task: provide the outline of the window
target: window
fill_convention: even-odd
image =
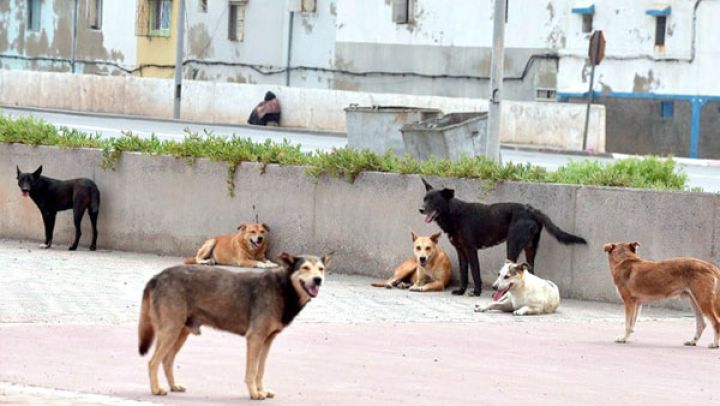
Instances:
[[[247,4],[247,0],[242,1],[231,1],[229,4],[229,10],[228,14],[229,18],[228,27],[228,39],[232,41],[236,41],[240,42],[244,41],[244,31],[245,9]]]
[[[302,0],[301,3],[301,11],[303,12],[312,13],[316,12],[317,2],[317,0]]]
[[[660,105],[660,116],[661,118],[666,120],[668,119],[672,119],[674,112],[674,105],[672,101],[662,101]]]
[[[199,0],[199,12],[203,13],[207,13],[208,9],[208,0]]]
[[[655,42],[655,46],[665,46],[665,39],[667,16],[658,16],[656,19]]]
[[[393,22],[397,24],[410,24],[414,22],[414,4],[415,0],[393,0]]]
[[[593,14],[585,14],[583,15],[582,16],[582,32],[585,33],[591,33],[593,28]]]
[[[27,30],[37,32],[41,30],[41,0],[28,0],[27,9]]]
[[[137,0],[136,36],[164,36],[166,37],[170,35],[170,30],[172,10],[172,0]]]
[[[102,0],[87,0],[87,17],[90,24],[90,28],[97,30],[100,30],[102,27],[102,7],[103,3]]]

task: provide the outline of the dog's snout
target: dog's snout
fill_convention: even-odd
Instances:
[[[313,281],[316,286],[321,286],[323,279],[320,277],[315,277],[314,276]]]
[[[423,263],[427,262],[427,257],[423,256],[422,256],[420,257],[419,258],[420,262]]]
[[[493,290],[497,291],[498,289],[498,285],[494,284],[493,283],[492,288]]]
[[[258,242],[262,242],[264,238],[263,236],[258,236],[257,239]]]
[[[425,209],[423,208],[419,208],[420,215],[421,214],[425,214]]]

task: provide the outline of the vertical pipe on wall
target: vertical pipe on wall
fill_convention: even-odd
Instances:
[[[174,100],[173,119],[180,119],[181,107],[182,79],[184,50],[185,20],[185,0],[180,0],[177,22],[176,36],[177,34],[176,45],[175,78],[174,85],[175,92],[174,95]]]
[[[291,73],[291,65],[292,49],[293,31],[294,17],[295,13],[291,10],[289,15],[288,30],[288,36],[287,40],[288,44],[287,46],[286,69],[286,75],[285,86],[289,87],[290,85],[291,77],[290,79]]]
[[[72,30],[71,53],[71,72],[76,73],[77,46],[78,24],[78,0],[73,0],[72,21]]]

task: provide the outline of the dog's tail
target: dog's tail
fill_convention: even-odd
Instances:
[[[386,281],[382,282],[375,282],[371,283],[371,286],[376,287],[380,287],[389,288],[392,286]]]
[[[99,211],[100,199],[100,193],[98,189],[94,189],[94,194],[93,192],[90,201],[90,206],[89,208],[91,213],[96,213]]]
[[[146,354],[152,344],[154,336],[154,329],[150,317],[151,305],[151,294],[157,283],[156,279],[152,278],[147,284],[143,292],[140,317],[138,328],[138,336],[139,340],[138,349],[141,356]]]
[[[547,215],[540,211],[528,205],[527,207],[529,211],[537,221],[541,222],[546,228],[549,233],[554,236],[557,240],[563,244],[587,244],[587,241],[583,238],[566,232],[562,230],[556,225],[555,225]]]
[[[189,264],[187,265],[193,264],[197,264],[196,258],[194,257],[190,258],[186,258],[183,262],[185,264]]]

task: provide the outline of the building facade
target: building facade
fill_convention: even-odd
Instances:
[[[188,79],[281,85],[312,88],[479,98],[487,98],[492,44],[492,0],[187,0],[183,19],[179,18],[179,0],[0,0],[0,67],[7,69],[30,69],[102,74],[122,74],[166,78],[174,77],[176,35],[179,21],[185,25],[184,77]],[[507,99],[582,102],[589,89],[588,39],[594,30],[603,30],[607,43],[604,60],[595,70],[594,100],[607,106],[607,151],[720,158],[720,142],[715,129],[720,122],[720,83],[710,75],[720,57],[720,25],[715,23],[720,14],[720,0],[668,0],[662,4],[653,0],[508,0],[505,45],[505,95]]]

